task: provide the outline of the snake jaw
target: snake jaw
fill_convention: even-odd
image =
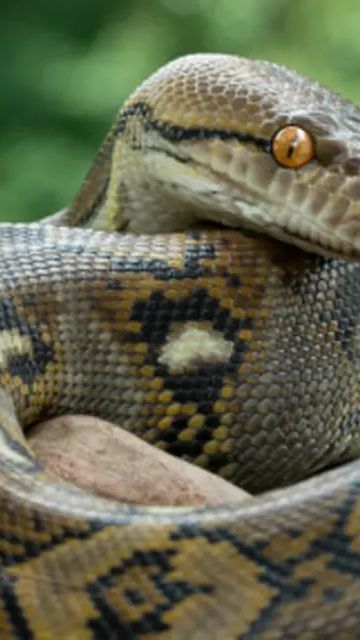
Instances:
[[[151,233],[181,231],[207,221],[235,228],[244,228],[271,235],[277,239],[318,254],[360,259],[360,238],[357,232],[358,220],[355,201],[348,196],[356,194],[357,178],[330,171],[314,162],[298,171],[281,168],[271,156],[236,141],[206,140],[176,144],[165,140],[159,133],[139,128],[137,123],[137,136],[140,141],[131,150],[126,138],[120,137],[114,145],[109,185],[104,205],[88,225],[97,229],[123,229],[137,233]]]
[[[183,230],[202,221],[210,221],[230,227],[250,229],[258,233],[271,235],[277,239],[321,255],[347,257],[360,260],[360,244],[358,236],[350,233],[348,225],[357,225],[357,216],[350,217],[356,205],[342,194],[351,188],[351,178],[338,174],[329,175],[329,171],[315,163],[297,172],[279,167],[271,157],[238,142],[206,141],[184,144],[180,147],[166,143],[162,149],[162,141],[158,137],[155,151],[155,144],[144,145],[142,152],[149,183],[157,186],[157,199],[163,194],[162,213],[157,210],[158,204],[153,201],[154,208],[151,217],[141,218],[144,204],[137,211],[131,210],[128,230],[138,232],[156,232],[162,230],[171,231]],[[338,187],[338,196],[331,193],[331,184]],[[349,216],[345,210],[346,203],[349,207]]]

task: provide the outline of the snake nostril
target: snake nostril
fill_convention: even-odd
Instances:
[[[346,161],[344,165],[345,173],[353,176],[360,175],[360,158],[353,157],[355,158],[350,158]]]

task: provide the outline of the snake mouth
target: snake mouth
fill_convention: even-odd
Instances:
[[[297,247],[305,251],[323,256],[351,260],[360,261],[360,249],[356,244],[356,238],[353,242],[341,237],[338,233],[313,215],[311,211],[304,210],[276,200],[267,192],[261,192],[244,181],[235,180],[224,171],[217,171],[196,163],[194,167],[195,174],[194,183],[191,193],[192,201],[196,207],[196,216],[201,219],[202,226],[205,221],[223,227],[248,230],[257,234],[271,236],[277,240]],[[202,179],[197,178],[198,174],[206,176],[206,180],[202,183]],[[181,186],[176,185],[177,191],[182,192]],[[188,192],[185,197],[190,198]]]
[[[288,244],[294,245],[305,251],[323,256],[355,261],[360,261],[360,237],[356,229],[358,221],[356,214],[351,218],[341,211],[341,193],[338,204],[332,193],[328,194],[329,205],[318,211],[313,207],[316,200],[316,190],[310,191],[308,199],[299,200],[298,206],[294,206],[296,194],[300,192],[303,185],[302,181],[306,176],[305,172],[299,173],[276,167],[270,158],[262,159],[262,167],[251,172],[251,164],[257,160],[251,151],[242,149],[240,158],[236,158],[238,171],[234,175],[229,168],[229,159],[226,167],[221,169],[209,167],[202,163],[196,163],[196,170],[211,177],[214,186],[208,191],[199,194],[208,207],[202,208],[201,216],[228,227],[248,229],[256,233],[268,235]],[[281,198],[281,190],[277,191],[277,185],[282,179],[289,186],[285,197]],[[266,187],[260,182],[265,176],[272,178]],[[355,233],[351,233],[351,224],[355,229]],[[233,154],[230,158],[234,164]]]
[[[360,262],[360,250],[337,238],[330,239],[327,235],[323,238],[318,227],[314,227],[312,237],[297,235],[274,224],[264,224],[262,233],[269,235],[282,242],[293,245],[309,253],[316,254],[328,258],[335,258],[350,261]]]

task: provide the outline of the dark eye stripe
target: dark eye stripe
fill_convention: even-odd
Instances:
[[[236,140],[243,143],[252,144],[267,153],[271,153],[271,141],[267,139],[255,136],[251,134],[247,133],[236,132],[229,129],[217,129],[201,127],[197,128],[192,127],[188,128],[182,127],[168,123],[162,123],[152,119],[152,111],[150,107],[144,103],[139,102],[124,110],[120,113],[120,117],[115,129],[115,134],[121,134],[125,129],[128,119],[136,115],[146,116],[145,125],[146,129],[156,131],[167,140],[176,143],[185,140],[218,139],[223,140]]]

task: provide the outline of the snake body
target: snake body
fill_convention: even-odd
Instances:
[[[354,105],[314,82],[276,65],[219,55],[197,55],[174,60],[145,82],[124,105],[76,199],[68,208],[41,224],[0,226],[0,636],[5,639],[193,638],[198,640],[360,638],[360,499],[359,336],[360,274],[359,259],[360,113]],[[112,420],[161,447],[205,467],[261,495],[239,505],[207,509],[131,507],[91,495],[46,474],[28,446],[23,429],[39,419],[68,412],[87,412]],[[290,124],[309,134],[315,152],[300,168],[290,168],[276,161],[273,139]],[[289,159],[299,142],[291,137]]]

